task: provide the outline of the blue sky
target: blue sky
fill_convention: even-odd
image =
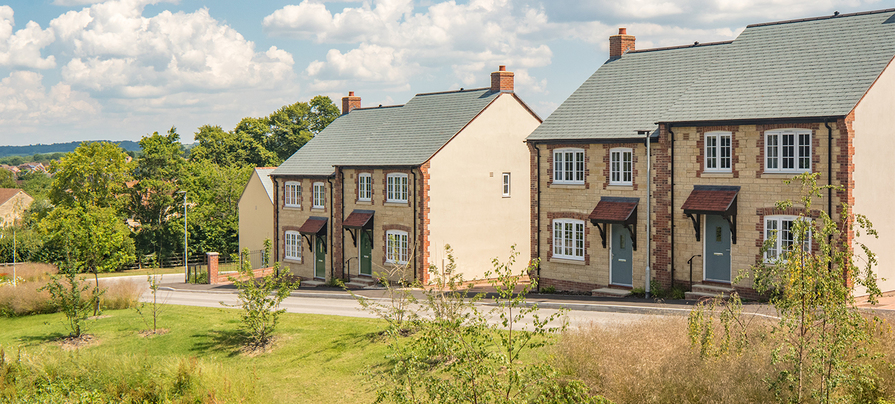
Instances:
[[[516,73],[516,93],[544,118],[607,59],[608,37],[624,26],[637,38],[637,49],[733,39],[748,24],[893,7],[889,0],[474,0],[468,1],[410,0],[324,1],[146,0],[20,0],[0,6],[0,146],[92,140],[137,140],[143,136],[175,126],[186,144],[200,125],[218,124],[228,131],[245,116],[264,116],[283,105],[305,100],[322,93],[336,101],[350,90],[361,96],[363,105],[402,104],[416,93],[489,86],[489,74],[502,64]]]

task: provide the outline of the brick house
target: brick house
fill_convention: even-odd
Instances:
[[[733,41],[635,51],[635,38],[622,29],[610,39],[610,58],[528,138],[532,165],[532,258],[541,258],[540,283],[564,290],[589,290],[602,295],[624,294],[632,287],[645,287],[648,274],[667,288],[674,284],[691,287],[697,296],[735,289],[748,296],[753,293],[750,281],[734,282],[739,271],[764,258],[759,251],[768,233],[777,231],[784,244],[793,218],[801,212],[815,217],[822,208],[838,218],[839,203],[845,202],[857,213],[867,215],[879,231],[879,239],[862,238],[878,255],[882,290],[895,290],[895,253],[888,247],[895,244],[895,219],[888,213],[888,202],[895,194],[895,145],[885,137],[895,126],[895,9],[750,25]],[[798,199],[799,185],[784,182],[802,172],[820,173],[819,183],[843,186],[843,191],[829,191],[809,213],[798,207],[783,212],[775,208],[776,200]],[[647,219],[651,226],[651,249],[646,251]],[[650,138],[651,160],[647,158],[646,137]],[[646,173],[648,159],[653,169]]]
[[[514,244],[523,257],[529,257],[527,237],[530,202],[528,198],[528,151],[523,140],[542,122],[514,93],[513,73],[502,67],[491,75],[491,87],[432,93],[418,94],[404,105],[361,108],[361,99],[352,93],[342,99],[342,115],[271,173],[276,203],[274,218],[276,256],[293,273],[305,279],[328,280],[334,278],[368,281],[373,273],[385,273],[394,268],[403,268],[406,273],[393,271],[392,278],[427,281],[429,265],[443,266],[445,244],[451,244],[459,269],[467,279],[482,278],[495,257],[505,258]]]

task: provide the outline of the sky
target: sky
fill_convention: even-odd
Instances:
[[[641,49],[734,39],[749,24],[895,7],[893,0],[379,0],[350,1],[294,0],[237,1],[233,0],[15,0],[0,6],[0,146],[92,140],[138,140],[143,136],[176,127],[184,143],[191,143],[198,126],[215,124],[229,131],[243,118],[265,116],[282,106],[326,94],[337,104],[350,91],[361,97],[363,106],[404,104],[413,94],[490,86],[490,73],[502,65],[515,73],[515,92],[544,119],[608,58],[608,38],[624,26]]]

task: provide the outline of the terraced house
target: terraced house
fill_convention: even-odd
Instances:
[[[600,295],[618,295],[657,279],[665,288],[675,284],[693,288],[693,296],[736,290],[748,296],[753,293],[750,281],[735,282],[737,273],[759,260],[771,260],[784,244],[793,242],[789,229],[797,214],[817,215],[822,208],[837,218],[840,202],[871,219],[880,234],[879,239],[862,238],[878,255],[882,290],[895,290],[895,218],[888,212],[895,191],[895,144],[890,139],[895,130],[895,9],[750,25],[733,41],[654,49],[635,50],[635,38],[622,29],[610,39],[610,58],[528,137],[532,166],[532,258],[541,258],[540,283],[564,290],[588,290]],[[810,213],[798,207],[782,211],[775,208],[775,201],[799,198],[799,185],[784,182],[803,172],[819,173],[819,182],[843,187],[841,191],[828,191]],[[771,234],[777,234],[777,246],[763,255],[760,247]]]
[[[528,218],[530,203],[528,190],[529,156],[524,140],[542,121],[515,95],[513,74],[502,66],[491,74],[491,87],[416,95],[404,105],[361,108],[361,98],[351,93],[342,99],[343,114],[271,173],[276,203],[274,218],[276,256],[293,273],[304,279],[322,281],[338,278],[360,283],[370,282],[374,273],[391,274],[392,279],[428,281],[430,265],[443,266],[445,244],[452,245],[458,268],[467,279],[482,278],[494,257],[506,258],[514,244],[523,257],[529,257]]]

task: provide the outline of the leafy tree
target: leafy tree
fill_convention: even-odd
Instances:
[[[138,251],[142,254],[153,254],[159,259],[167,258],[175,251],[182,233],[182,222],[177,226],[182,208],[182,198],[175,197],[175,193],[179,188],[186,163],[176,129],[172,127],[165,136],[155,133],[150,136],[143,137],[139,143],[142,148],[142,156],[137,162],[135,177],[137,181],[131,190],[131,201],[130,212],[134,219],[140,223],[140,227],[135,236],[135,243]]]
[[[32,171],[25,174],[21,177],[22,181],[21,188],[37,201],[40,200],[47,200],[53,179],[45,173],[41,172]]]
[[[199,128],[195,135],[198,145],[191,150],[190,161],[205,161],[221,166],[237,166],[248,165],[253,167],[262,166],[277,165],[279,161],[275,154],[265,149],[263,144],[248,134],[238,131],[226,132],[219,126],[206,125]]]
[[[77,205],[103,208],[110,207],[121,208],[123,198],[119,198],[126,191],[126,184],[131,178],[131,166],[127,161],[127,156],[121,148],[115,144],[104,142],[85,142],[69,154],[51,165],[51,171],[54,175],[49,195],[52,203],[58,206],[73,207]]]
[[[252,167],[230,166],[221,166],[191,160],[186,166],[187,171],[182,178],[183,189],[187,191],[188,206],[189,246],[191,252],[216,251],[226,255],[238,253],[238,200],[252,171]],[[180,231],[183,227],[182,217],[175,227]],[[184,235],[179,233],[180,238]]]
[[[16,181],[16,175],[12,172],[8,170],[4,169],[0,169],[0,188],[18,188],[18,185]]]
[[[340,113],[338,107],[334,105],[329,97],[323,96],[316,96],[309,103],[298,102],[294,104],[285,106],[272,113],[267,119],[270,134],[265,145],[267,149],[276,153],[281,160],[285,160],[338,117]]]
[[[803,212],[791,225],[788,236],[778,231],[766,240],[761,252],[776,251],[775,259],[758,263],[752,267],[755,291],[771,294],[771,302],[779,313],[780,319],[775,331],[782,337],[780,345],[774,352],[773,359],[781,371],[772,383],[782,402],[812,402],[829,403],[847,401],[851,387],[874,378],[872,368],[855,365],[857,359],[866,354],[865,343],[872,338],[868,321],[856,308],[855,286],[863,287],[870,302],[875,302],[880,294],[873,268],[876,264],[875,254],[860,241],[862,235],[877,237],[868,218],[853,212],[847,204],[842,204],[838,221],[834,221],[825,211],[812,211],[814,199],[821,197],[824,190],[837,187],[817,186],[818,173],[805,173],[793,179],[800,182],[802,193],[800,203]],[[790,200],[777,202],[778,210],[797,206]],[[777,238],[782,238],[781,248],[777,249]]]
[[[94,273],[95,288],[99,289],[98,280],[98,272],[114,271],[124,265],[134,261],[134,246],[129,229],[113,207],[84,207],[77,205],[73,207],[60,206],[56,208],[40,223],[41,231],[44,235],[46,245],[51,251],[51,260],[75,270],[83,270]],[[96,300],[94,310],[98,311],[100,301]]]

